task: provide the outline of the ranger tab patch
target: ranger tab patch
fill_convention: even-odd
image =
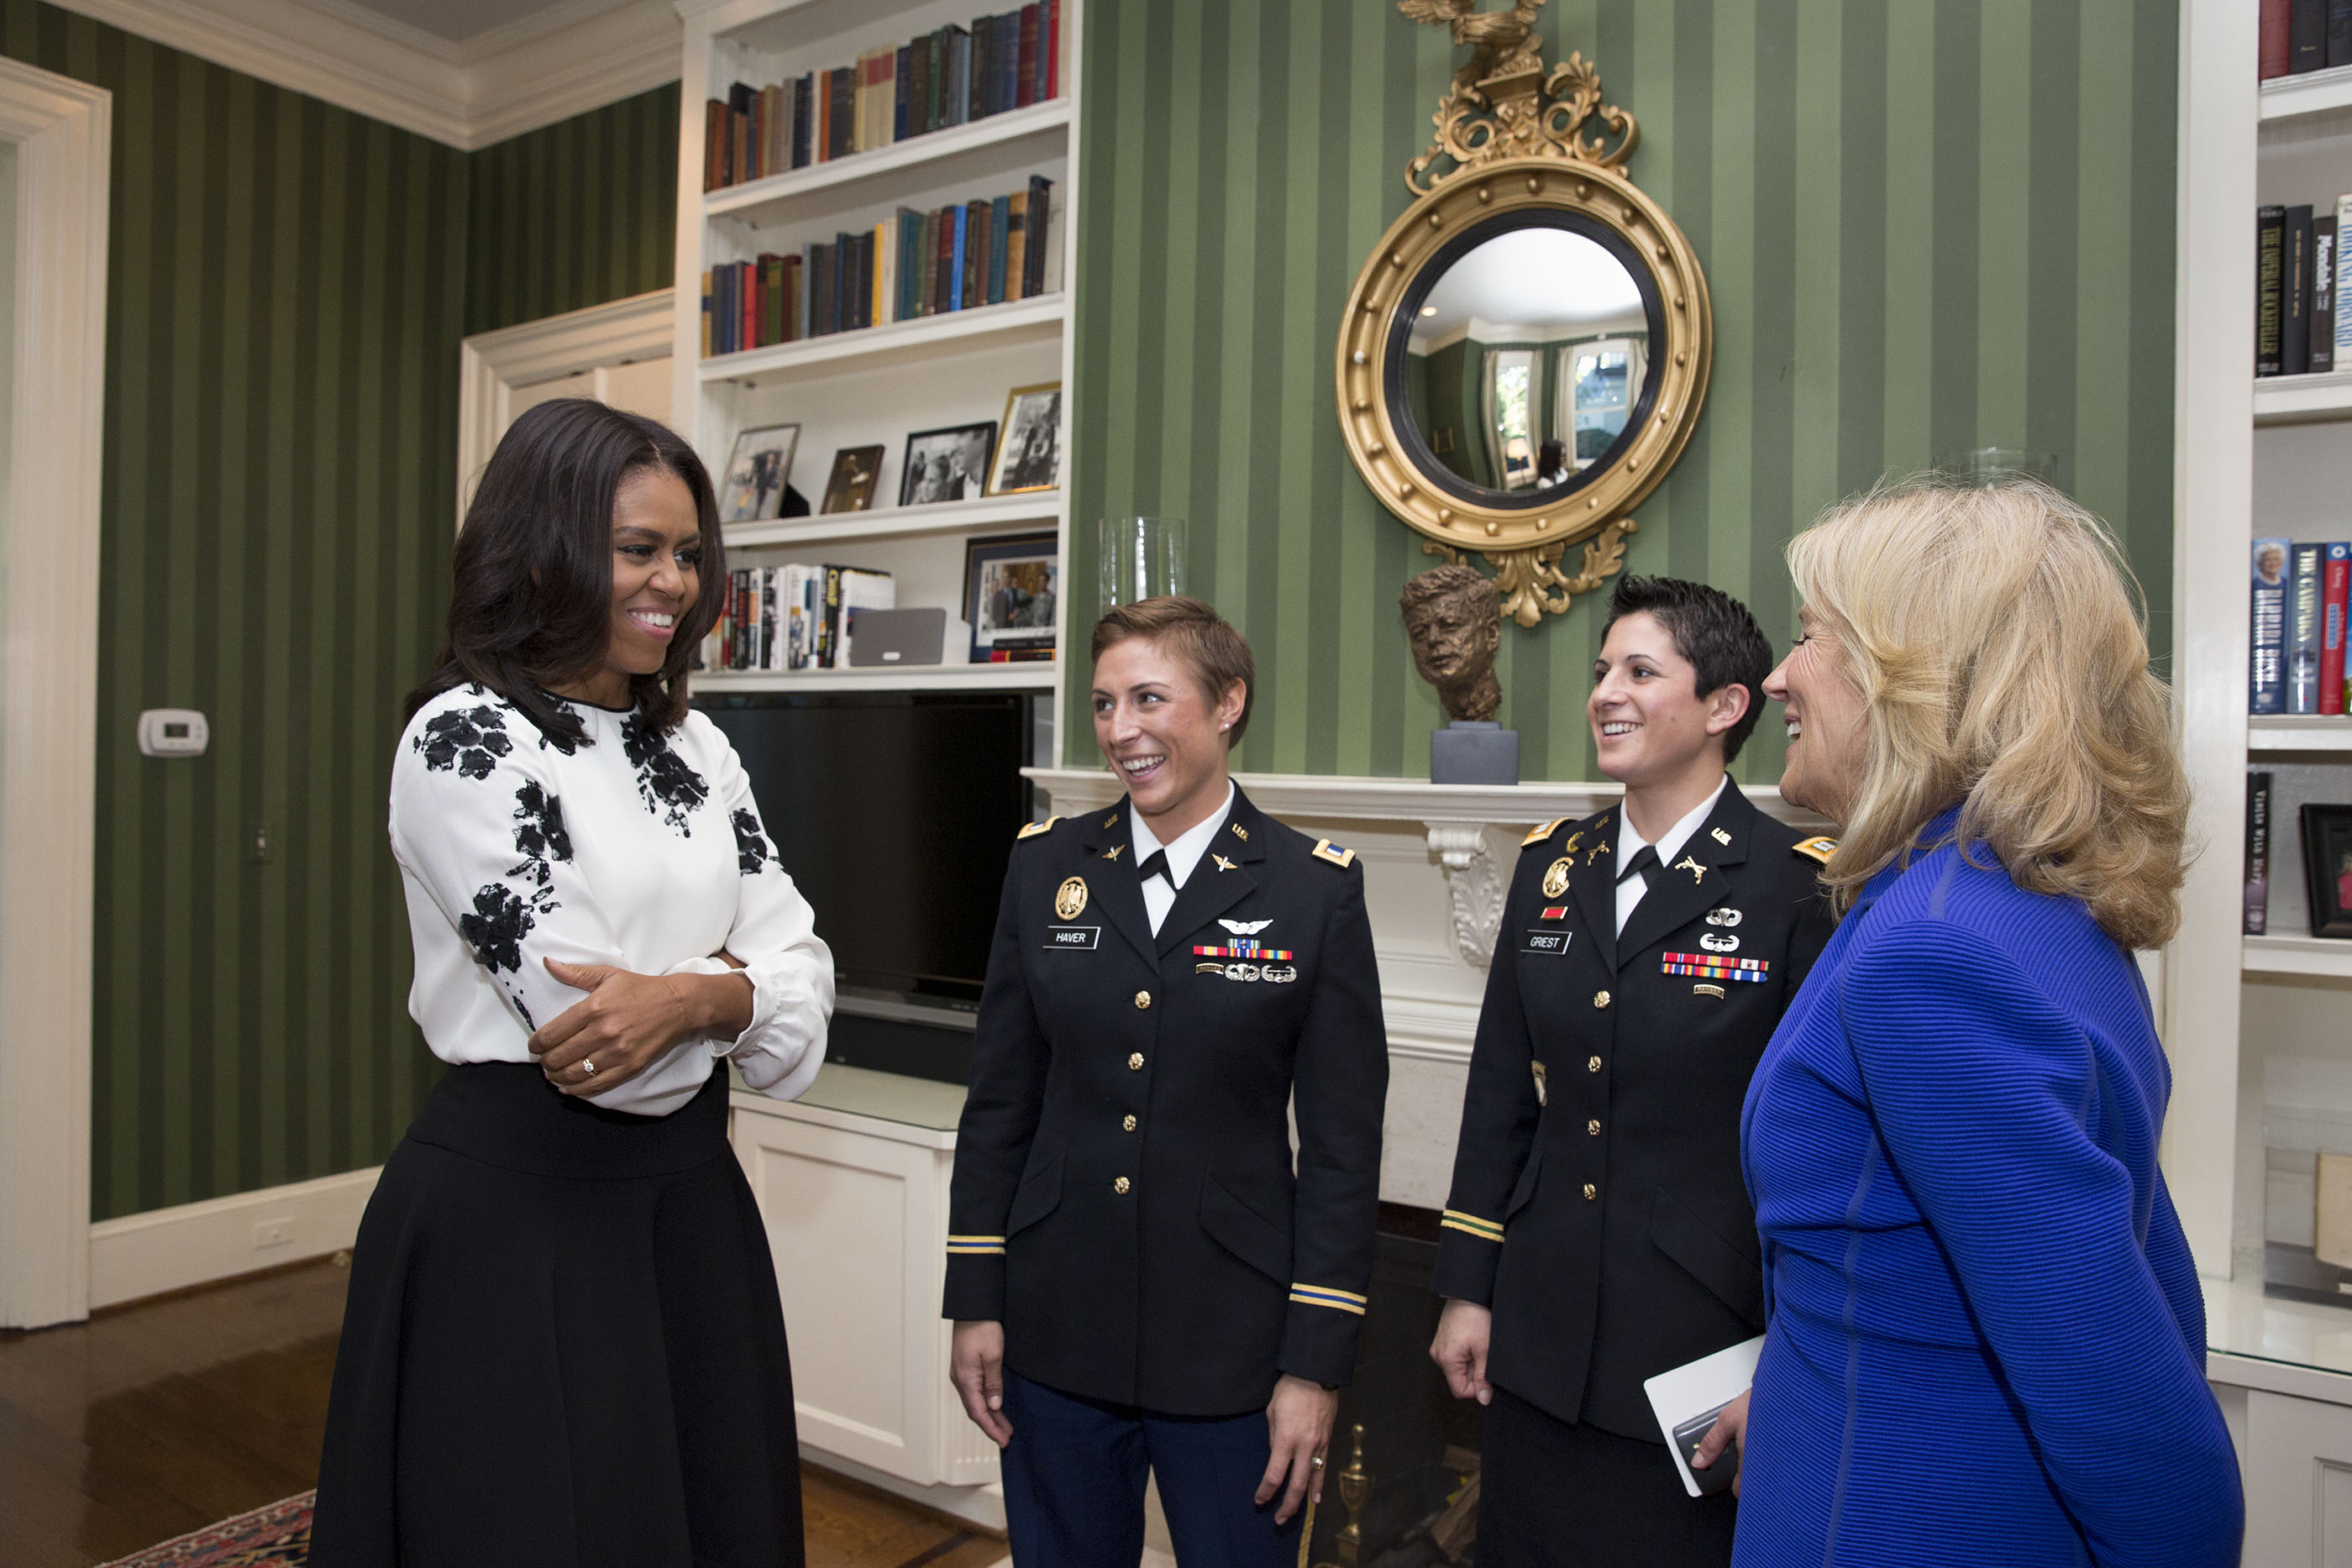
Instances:
[[[1063,819],[1059,814],[1045,820],[1026,824],[1018,831],[1016,841],[1023,840],[1046,833]]]
[[[1795,852],[1825,865],[1837,850],[1837,840],[1824,836],[1816,836],[1799,842],[1792,846]]]
[[[1328,839],[1318,841],[1311,852],[1314,856],[1343,868],[1349,866],[1355,857],[1354,852],[1337,845]]]

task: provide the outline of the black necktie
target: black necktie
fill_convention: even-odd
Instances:
[[[1628,862],[1617,879],[1620,883],[1632,877],[1639,876],[1644,890],[1651,884],[1650,872],[1662,864],[1655,847],[1645,844]]]
[[[1164,851],[1157,851],[1138,863],[1137,868],[1139,882],[1147,882],[1154,875],[1160,876],[1173,892],[1177,888]]]

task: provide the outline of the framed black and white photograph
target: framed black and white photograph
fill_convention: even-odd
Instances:
[[[1058,592],[1057,537],[1052,532],[969,539],[965,580],[965,617],[971,628],[971,663],[1050,657],[1055,643],[1055,624]]]
[[[782,516],[783,500],[801,427],[797,423],[745,430],[737,436],[719,496],[720,522],[730,523],[774,519]]]
[[[863,511],[870,508],[884,450],[880,444],[837,450],[823,499],[822,511],[826,514]]]
[[[2352,939],[2352,804],[2304,804],[2300,815],[2312,936]]]
[[[911,434],[908,439],[898,504],[907,507],[979,498],[983,497],[998,425],[993,421]]]
[[[1003,426],[1004,436],[998,448],[987,492],[994,496],[1054,489],[1059,485],[1059,433],[1062,396],[1059,382],[1013,389],[1009,394]]]

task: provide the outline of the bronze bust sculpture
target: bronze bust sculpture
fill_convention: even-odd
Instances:
[[[1502,694],[1493,668],[1500,645],[1500,595],[1494,581],[1466,563],[1436,566],[1407,580],[1400,601],[1417,672],[1435,687],[1450,720],[1488,721],[1498,712]]]

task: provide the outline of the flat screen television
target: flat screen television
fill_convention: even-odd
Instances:
[[[1030,818],[1031,787],[1018,771],[1029,759],[1033,697],[1020,693],[929,694],[846,692],[698,695],[694,702],[728,736],[746,769],[761,814],[786,869],[814,910],[816,930],[832,949],[838,983],[969,1008],[981,996],[1006,863],[1018,831]]]

